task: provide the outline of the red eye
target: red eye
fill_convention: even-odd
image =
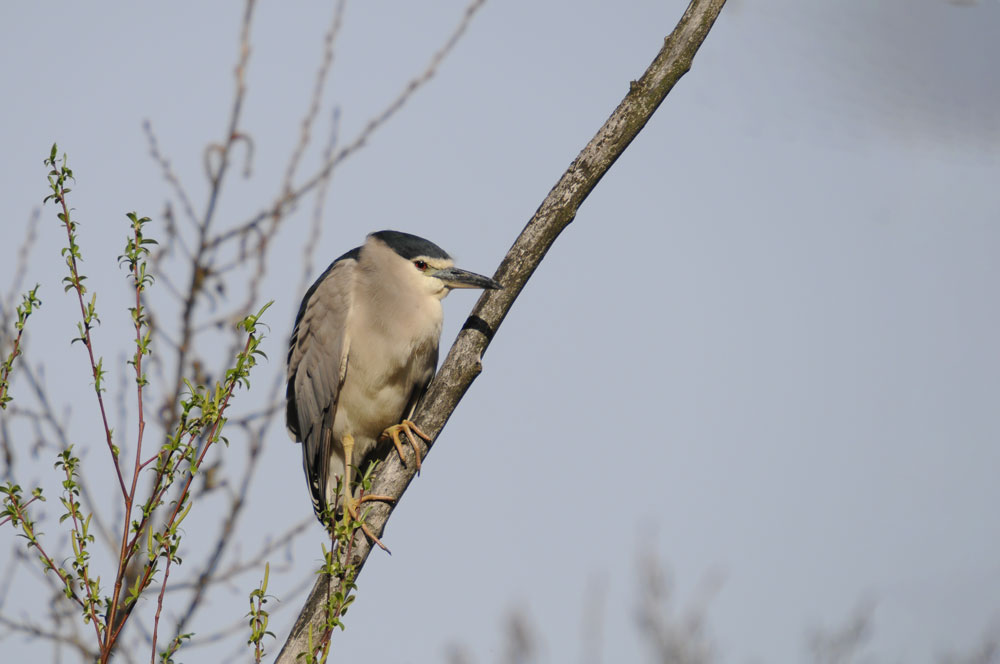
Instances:
[[[426,271],[429,265],[424,261],[418,260],[413,263],[418,270],[422,271]]]

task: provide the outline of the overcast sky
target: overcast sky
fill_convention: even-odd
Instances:
[[[811,630],[842,626],[859,606],[873,605],[873,661],[931,662],[944,651],[966,651],[1000,630],[1000,350],[1000,69],[1000,2],[950,3],[940,0],[732,0],[681,83],[580,210],[527,286],[484,357],[484,368],[389,523],[385,538],[393,556],[374,553],[359,581],[360,594],[334,644],[335,661],[436,662],[458,645],[477,663],[502,660],[507,615],[522,611],[541,646],[541,662],[579,661],[590,642],[587,614],[599,611],[603,662],[640,661],[649,651],[635,627],[642,551],[652,551],[670,571],[680,607],[702,599],[704,585],[721,580],[706,604],[709,629],[719,662],[803,662]],[[488,2],[436,76],[334,176],[312,276],[371,231],[390,227],[424,235],[455,255],[460,266],[490,275],[546,193],[652,59],[686,5],[680,2]],[[56,140],[78,175],[73,195],[88,276],[104,307],[98,341],[121,380],[128,329],[122,273],[114,267],[131,209],[158,219],[172,192],[149,154],[141,123],[147,119],[199,209],[204,206],[203,146],[225,135],[242,9],[237,2],[235,3],[7,5],[0,14],[2,248],[0,278],[5,297],[28,219],[46,192],[42,160]],[[244,219],[273,197],[305,111],[332,6],[262,1],[255,16],[242,130],[254,137],[253,179],[228,188],[218,217],[222,226]],[[434,3],[358,2],[348,5],[318,126],[325,135],[336,105],[344,143],[418,74],[460,19],[463,1]],[[68,422],[90,468],[107,467],[92,418],[84,356],[73,337],[71,299],[62,293],[59,230],[52,207],[45,209],[25,283],[41,283],[44,306],[31,321],[27,351],[45,362],[48,387],[60,410],[75,398]],[[245,555],[311,512],[298,453],[279,424],[272,428],[237,546]],[[267,399],[301,293],[302,247],[310,222],[307,208],[283,228],[261,298],[273,300],[268,356],[252,395]],[[281,644],[302,599],[284,594],[314,569],[323,532],[316,523],[288,550],[293,569],[272,575],[270,591],[283,602],[271,623]],[[217,593],[193,629],[204,634],[241,618],[259,569]],[[477,295],[459,292],[446,299],[444,345],[450,343]],[[215,533],[224,504],[220,498],[184,523],[192,540]],[[49,652],[49,646],[15,636],[1,645],[10,662]],[[42,459],[20,483],[52,485],[48,516],[58,514],[50,459]],[[214,661],[240,642],[192,651],[180,661]],[[8,598],[1,610],[16,617],[41,608]],[[10,528],[1,535],[0,570],[11,560]],[[22,598],[37,581],[25,573],[14,587]],[[31,433],[14,443],[27,459]]]

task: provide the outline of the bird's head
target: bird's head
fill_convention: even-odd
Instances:
[[[370,234],[368,243],[377,242],[390,249],[382,260],[392,265],[380,266],[398,282],[401,287],[411,287],[440,299],[446,296],[450,290],[458,288],[501,289],[501,285],[491,278],[455,267],[453,259],[445,251],[435,244],[416,235],[395,231],[386,230]]]

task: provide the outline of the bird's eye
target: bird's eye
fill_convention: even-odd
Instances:
[[[428,265],[424,260],[418,260],[413,262],[416,268],[421,271],[427,271]]]

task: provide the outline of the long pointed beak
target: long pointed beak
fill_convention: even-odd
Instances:
[[[443,281],[448,287],[453,289],[462,288],[499,289],[503,289],[501,285],[493,279],[471,272],[453,267],[438,270],[433,276]]]

